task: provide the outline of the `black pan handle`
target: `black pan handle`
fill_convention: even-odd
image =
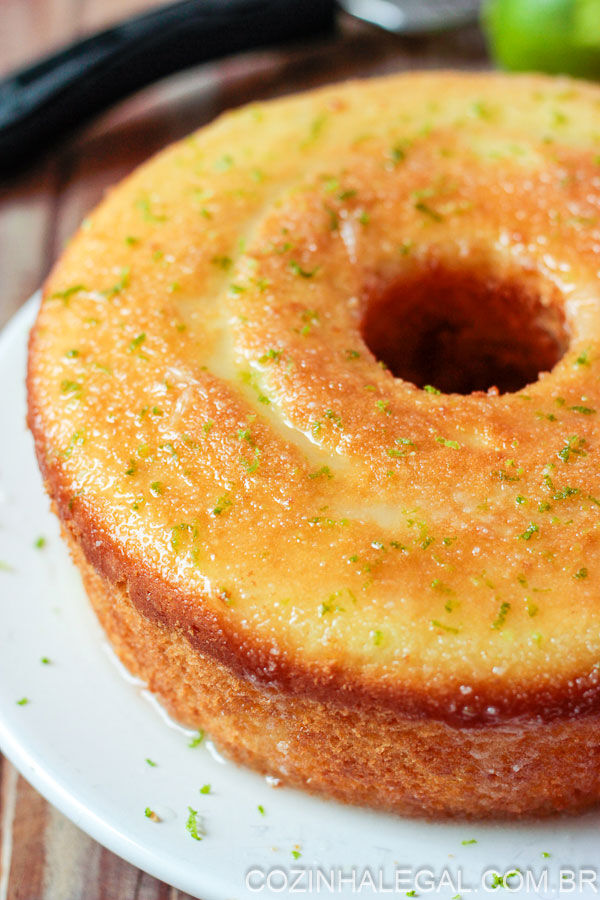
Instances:
[[[37,156],[67,131],[113,103],[148,84],[181,69],[231,54],[331,32],[334,22],[334,0],[181,0],[171,5],[157,8],[78,42],[0,81],[0,174],[6,176]]]

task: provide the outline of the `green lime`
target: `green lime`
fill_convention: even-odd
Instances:
[[[590,78],[600,78],[600,0],[484,0],[482,11],[482,23],[493,57],[502,68],[518,71],[537,71],[566,74]]]

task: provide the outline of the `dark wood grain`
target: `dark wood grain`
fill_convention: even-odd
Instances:
[[[74,230],[107,189],[151,153],[212,119],[219,111],[256,98],[267,98],[338,79],[420,67],[478,68],[487,65],[482,41],[476,28],[417,40],[402,40],[343,18],[338,37],[306,46],[246,55],[186,72],[141,92],[70,137],[33,168],[0,187],[0,327],[37,288]],[[132,867],[94,842],[43,800],[0,755],[0,900],[184,900],[187,896]],[[0,74],[90,30],[152,5],[151,0],[0,0]]]

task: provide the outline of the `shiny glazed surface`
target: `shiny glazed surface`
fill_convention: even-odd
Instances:
[[[29,375],[30,417],[40,463],[59,512],[93,563],[110,581],[128,583],[134,600],[148,615],[188,630],[192,640],[248,677],[285,689],[468,723],[597,709],[600,699],[599,512],[600,308],[598,290],[600,177],[599,90],[585,84],[539,78],[434,73],[354,83],[234,112],[162,154],[132,175],[87,220],[52,274],[32,337]],[[520,388],[496,392],[486,375]],[[529,384],[539,364],[552,369]]]

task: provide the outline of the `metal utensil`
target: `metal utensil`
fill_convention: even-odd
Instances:
[[[0,80],[0,173],[6,176],[41,154],[52,142],[89,117],[131,93],[173,72],[234,53],[325,35],[334,31],[336,0],[180,0],[174,4],[157,8],[88,37]],[[462,24],[475,18],[480,0],[339,0],[341,6],[352,15],[397,34],[412,34]]]
[[[468,24],[477,18],[481,0],[338,0],[340,6],[351,15],[389,31],[399,34],[416,34],[446,29]]]

